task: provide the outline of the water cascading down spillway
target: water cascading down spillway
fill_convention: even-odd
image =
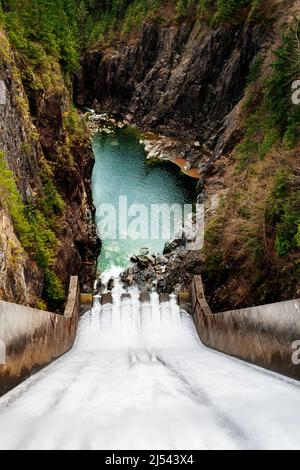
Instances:
[[[0,399],[0,449],[83,450],[119,450],[248,449],[299,449],[300,384],[207,349],[200,341],[195,329],[192,316],[181,309],[176,296],[163,294],[136,287],[123,288],[119,280],[120,271],[127,268],[133,251],[147,245],[152,253],[162,252],[164,244],[160,241],[142,240],[137,248],[135,242],[125,240],[105,241],[100,266],[103,286],[107,286],[112,276],[115,280],[111,292],[107,289],[95,298],[93,308],[81,318],[75,344],[72,351],[43,370]],[[144,155],[134,137],[123,134],[96,138],[94,143],[96,162],[93,181],[95,205],[107,202],[118,204],[118,196],[127,192],[129,202],[146,202],[147,207],[156,202],[189,202],[191,195],[187,186],[184,196],[181,181],[172,172],[146,168]]]
[[[148,292],[137,287],[132,287],[126,292],[118,282],[112,293],[107,292],[95,298],[93,310],[90,314],[90,319],[92,327],[92,333],[98,345],[103,348],[127,350],[132,362],[137,362],[140,355],[152,361],[156,361],[155,348],[165,347],[169,344],[176,344],[175,339],[182,329],[182,325],[188,314],[180,309],[177,296],[164,294],[159,295],[155,292]],[[166,336],[168,340],[166,345]]]
[[[180,309],[175,296],[159,295],[155,292],[148,293],[135,288],[125,291],[117,282],[113,290],[96,298],[93,309],[84,315],[80,322],[76,344],[71,352],[0,399],[0,449],[84,449],[122,450],[155,449],[291,449],[300,447],[298,434],[300,402],[299,384],[206,349],[199,340],[191,316]]]

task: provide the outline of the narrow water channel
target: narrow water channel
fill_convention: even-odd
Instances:
[[[97,213],[96,217],[99,234],[103,241],[103,246],[99,264],[102,272],[113,267],[126,268],[130,263],[130,257],[134,254],[138,254],[142,248],[148,248],[150,253],[156,254],[162,252],[166,241],[161,229],[159,237],[151,237],[151,206],[165,204],[170,206],[174,204],[192,204],[195,199],[196,189],[196,181],[181,173],[178,167],[168,161],[158,165],[151,165],[147,160],[145,151],[139,141],[137,129],[127,128],[110,135],[98,134],[93,139],[93,146],[95,157],[95,165],[93,175],[93,195]],[[108,237],[104,240],[102,235],[106,225],[102,210],[105,205],[109,205],[116,210],[118,216],[120,199],[126,197],[129,209],[138,205],[142,205],[147,208],[148,217],[142,214],[138,217],[142,219],[142,232],[148,227],[148,235],[145,239],[143,232],[140,239],[132,239],[130,232],[127,237],[120,223],[117,223],[116,236]],[[172,218],[170,224],[173,230],[176,222]],[[132,221],[134,217],[129,215],[128,222]]]

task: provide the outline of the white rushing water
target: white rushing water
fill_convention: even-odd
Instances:
[[[97,299],[93,310],[82,318],[75,346],[71,352],[0,399],[0,449],[118,449],[122,450],[145,449],[300,449],[300,388],[299,384],[206,349],[199,341],[191,317],[179,310],[174,297],[170,303],[159,304],[158,294],[152,293],[151,303],[140,304],[138,291],[131,291],[131,299],[121,299],[122,290],[117,286],[114,292],[114,305],[102,306]]]

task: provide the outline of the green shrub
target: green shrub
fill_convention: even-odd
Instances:
[[[297,210],[293,205],[293,201],[289,200],[283,205],[283,212],[280,221],[277,225],[276,232],[276,242],[275,244],[276,250],[279,256],[284,256],[288,255],[291,251],[297,248],[298,244],[298,232],[300,221],[300,212],[299,207]]]
[[[296,236],[295,237],[296,243],[298,248],[300,248],[300,223],[299,223]]]
[[[45,195],[39,199],[39,206],[43,214],[45,214],[49,221],[54,222],[57,216],[61,215],[64,212],[65,204],[61,196],[58,192],[52,180],[48,178],[43,184],[44,191]]]
[[[247,78],[248,84],[250,84],[256,82],[260,77],[263,64],[263,59],[261,55],[257,55],[253,61],[250,67],[250,70]]]
[[[51,225],[55,222],[55,217],[63,212],[64,204],[54,185],[51,180],[46,181],[44,188],[45,190],[45,196],[39,199],[38,204],[24,204],[18,191],[15,179],[11,170],[9,170],[3,152],[0,152],[0,203],[3,208],[7,210],[12,219],[16,233],[19,239],[21,244],[27,253],[31,254],[38,266],[44,270],[44,279],[45,277],[44,289],[45,299],[50,306],[56,308],[62,303],[65,297],[65,293],[57,276],[53,273],[51,268],[55,261],[55,255],[57,243],[56,235],[53,231]]]
[[[146,1],[134,0],[128,7],[124,16],[122,32],[126,34],[130,33],[131,31],[140,27],[143,21],[147,17],[148,10]]]
[[[259,159],[263,160],[272,147],[280,140],[280,134],[277,128],[273,126],[273,120],[263,103],[256,111],[247,118],[246,123],[245,135],[241,143],[236,147],[237,169],[240,171],[245,169],[251,163]]]
[[[282,44],[274,53],[276,58],[272,65],[272,72],[267,82],[265,95],[267,104],[272,116],[275,125],[279,130],[282,137],[285,143],[288,147],[294,146],[299,139],[300,133],[300,111],[299,106],[294,105],[291,98],[292,92],[291,90],[292,82],[298,78],[300,74],[300,24],[297,19],[295,26],[291,27],[287,34],[283,36]]]
[[[283,38],[281,46],[274,52],[275,59],[271,66],[271,72],[268,78],[260,84],[262,89],[259,96],[255,95],[255,84],[259,78],[261,64],[259,57],[253,64],[248,79],[249,84],[246,111],[250,110],[255,101],[255,108],[247,118],[246,122],[244,140],[236,147],[236,156],[238,160],[237,169],[242,170],[258,158],[263,159],[274,145],[280,142],[287,148],[294,148],[300,140],[300,106],[292,104],[292,83],[300,74],[300,54],[298,37],[300,33],[299,20],[295,24]]]
[[[22,244],[26,249],[30,242],[30,232],[31,234],[30,226],[24,214],[24,205],[17,188],[13,173],[8,167],[3,152],[0,151],[0,203],[2,207],[8,211],[12,218],[16,232],[19,237]]]
[[[293,148],[296,146],[300,139],[300,105],[294,105],[292,109],[290,111],[288,116],[287,125],[283,137],[283,142],[286,148]]]
[[[233,14],[239,9],[243,7],[251,7],[250,13],[249,15],[249,19],[252,19],[260,6],[261,0],[217,0],[217,11],[215,19],[222,21],[231,19]]]
[[[268,216],[271,224],[275,230],[275,247],[276,251],[279,256],[286,256],[292,251],[299,247],[300,207],[300,190],[293,186],[288,175],[284,171],[279,171],[275,177],[274,186],[270,202],[270,207]]]
[[[48,221],[45,217],[36,207],[32,205],[25,206],[25,211],[28,221],[30,225],[30,247],[33,253],[34,258],[39,266],[44,269],[52,265],[55,260],[55,250],[57,241],[54,233],[51,229]]]
[[[3,9],[4,13],[2,16],[5,22],[12,43],[30,63],[36,66],[42,66],[47,59],[47,53],[59,60],[65,72],[70,72],[77,68],[79,61],[77,38],[79,35],[77,15],[77,0],[57,0],[53,3],[46,0],[5,0]]]
[[[49,307],[55,309],[59,308],[64,300],[66,295],[61,283],[56,274],[51,270],[47,268],[44,272],[43,298],[45,299]]]
[[[187,1],[185,0],[177,0],[176,7],[176,11],[179,16],[185,16],[187,12]]]

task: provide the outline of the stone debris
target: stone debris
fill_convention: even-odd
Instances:
[[[126,121],[118,120],[110,115],[106,113],[97,114],[96,112],[91,110],[91,111],[87,113],[87,126],[89,130],[92,135],[99,134],[111,135],[118,129],[122,129],[126,127],[127,123]]]

